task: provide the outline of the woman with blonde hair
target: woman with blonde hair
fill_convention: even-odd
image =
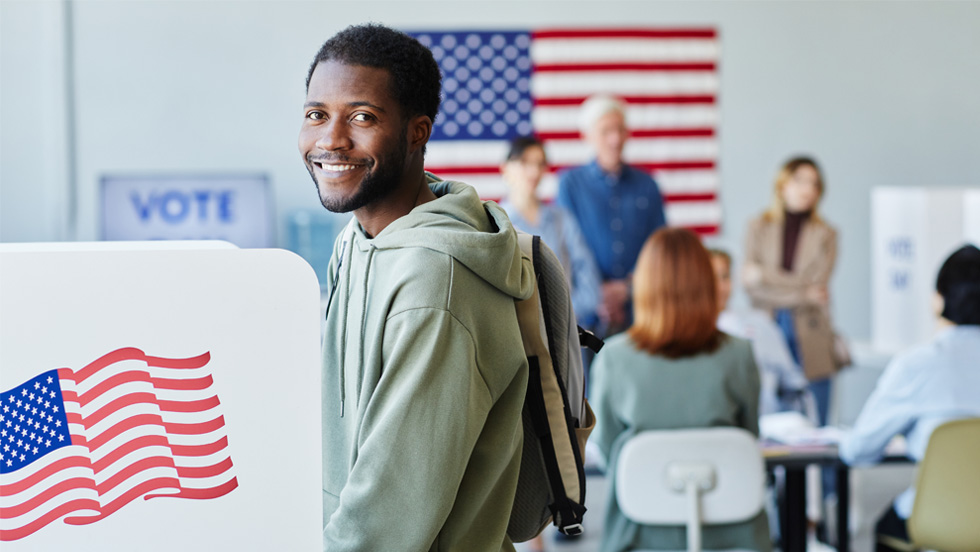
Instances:
[[[837,253],[837,232],[817,214],[817,208],[825,188],[823,176],[815,160],[807,157],[797,157],[785,162],[775,180],[772,202],[769,208],[750,223],[747,231],[743,283],[754,307],[771,313],[783,332],[794,358],[802,367],[815,400],[820,424],[826,425],[830,394],[830,379],[845,361],[844,354],[835,354],[835,338],[830,319],[828,284],[835,265]]]
[[[714,274],[709,256],[697,235],[686,229],[662,228],[647,239],[640,253],[633,279],[634,322],[627,332],[608,338],[592,367],[593,386],[590,399],[596,409],[597,426],[593,438],[606,461],[610,493],[601,550],[609,552],[638,548],[685,549],[685,527],[639,525],[626,518],[618,507],[613,490],[616,484],[615,464],[621,447],[629,437],[640,431],[724,426],[743,428],[758,436],[759,376],[749,342],[724,334],[715,327],[718,307]],[[763,512],[747,522],[704,527],[702,542],[706,549],[742,548],[763,551],[771,550],[767,519]]]

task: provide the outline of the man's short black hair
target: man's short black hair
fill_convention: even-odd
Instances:
[[[943,317],[958,325],[980,325],[980,249],[972,245],[965,245],[948,257],[941,267],[937,277],[936,290],[944,299]]]
[[[410,36],[382,25],[374,23],[350,26],[323,43],[310,67],[306,81],[307,91],[314,71],[319,62],[332,60],[351,65],[385,69],[390,75],[391,93],[404,111],[405,119],[419,115],[425,115],[435,122],[440,102],[441,76],[440,69],[430,50]]]

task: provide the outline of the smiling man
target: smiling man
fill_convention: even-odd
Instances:
[[[354,213],[355,221],[336,241],[328,276],[329,298],[323,347],[323,453],[324,549],[332,551],[513,550],[505,534],[519,474],[522,437],[521,418],[528,371],[513,302],[531,295],[533,282],[530,264],[521,254],[513,227],[497,204],[481,202],[473,189],[462,183],[442,181],[423,170],[424,153],[439,106],[440,72],[429,50],[407,35],[376,24],[347,28],[323,44],[310,68],[299,148],[323,204],[329,211]]]

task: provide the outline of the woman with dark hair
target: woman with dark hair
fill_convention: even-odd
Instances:
[[[530,234],[538,235],[554,252],[563,266],[570,285],[572,303],[579,323],[586,327],[595,326],[596,309],[600,300],[600,274],[575,218],[563,208],[555,204],[542,203],[538,195],[538,187],[549,169],[543,143],[535,137],[527,136],[514,139],[510,144],[508,154],[500,169],[508,188],[508,196],[500,203],[517,229]]]
[[[818,422],[826,425],[829,408],[831,378],[838,370],[843,359],[835,354],[835,338],[830,319],[828,285],[835,265],[837,253],[837,232],[817,214],[817,208],[825,188],[823,176],[815,160],[807,157],[796,157],[786,162],[776,176],[770,208],[750,222],[746,236],[745,263],[743,267],[743,281],[753,307],[771,313],[784,334],[792,354],[807,378],[817,406]]]
[[[758,436],[759,375],[749,342],[722,333],[715,327],[718,310],[715,279],[709,256],[696,234],[684,228],[662,228],[647,239],[640,253],[633,279],[634,322],[627,332],[609,338],[593,362],[591,399],[596,410],[597,425],[593,437],[606,461],[610,494],[601,551],[609,552],[639,548],[664,549],[685,549],[685,527],[637,525],[622,514],[615,499],[615,466],[620,448],[628,438],[639,431],[727,426],[743,428]],[[746,522],[704,527],[703,546],[707,549],[745,548],[762,551],[772,550],[765,512]]]
[[[897,434],[906,436],[909,456],[921,462],[932,431],[943,423],[952,420],[980,416],[980,249],[968,244],[952,254],[939,269],[936,285],[936,313],[940,318],[940,330],[930,342],[896,356],[885,369],[851,431],[846,434],[840,445],[840,457],[850,465],[872,464],[880,459],[888,442]],[[910,488],[896,498],[877,524],[877,533],[908,541],[906,522],[911,513],[915,490]],[[879,552],[893,549],[879,542],[876,547]]]

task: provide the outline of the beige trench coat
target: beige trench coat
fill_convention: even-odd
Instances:
[[[763,215],[750,222],[746,236],[745,263],[753,263],[762,268],[762,278],[756,282],[746,282],[746,289],[754,307],[769,311],[786,308],[792,311],[804,373],[810,381],[821,380],[833,375],[838,369],[834,359],[834,333],[827,306],[810,302],[806,297],[806,289],[814,284],[827,286],[835,265],[837,250],[837,232],[821,219],[812,219],[806,222],[801,229],[791,273],[782,269],[783,222]]]

